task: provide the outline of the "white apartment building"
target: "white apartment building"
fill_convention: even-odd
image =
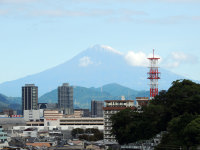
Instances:
[[[127,108],[136,109],[136,107],[134,107],[134,100],[105,100],[104,102],[106,103],[104,109],[103,107],[104,113],[104,140],[107,141],[112,142],[116,142],[115,137],[111,135],[110,129],[111,130],[112,128],[112,122],[110,120],[111,115],[115,114],[115,113],[119,112],[119,111]]]
[[[149,97],[136,97],[136,107],[139,109],[141,109],[141,107],[147,105],[148,104],[150,100],[149,101]]]
[[[100,130],[104,130],[104,118],[91,118],[87,117],[77,118],[65,118],[47,117],[49,118],[44,118],[44,121],[30,121],[26,122],[28,128],[28,126],[33,126],[39,128],[45,127],[50,129],[53,128],[60,128],[62,130],[71,130],[77,128],[84,128],[82,129],[89,128],[96,128]]]

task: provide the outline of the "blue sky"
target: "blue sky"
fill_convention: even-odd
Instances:
[[[40,72],[64,62],[91,46],[97,44],[108,45],[115,49],[120,51],[126,55],[126,58],[139,58],[143,59],[151,53],[154,47],[157,54],[162,58],[160,65],[162,67],[195,80],[200,80],[200,63],[199,59],[200,47],[200,0],[0,0],[0,66],[1,70],[0,79],[0,83]],[[134,62],[130,61],[130,64],[135,65],[141,64],[141,62]]]

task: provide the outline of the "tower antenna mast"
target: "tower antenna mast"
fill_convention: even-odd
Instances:
[[[148,78],[150,81],[150,99],[151,99],[157,95],[158,95],[158,81],[160,78],[160,72],[158,72],[158,67],[159,69],[158,64],[158,60],[161,58],[156,58],[154,55],[154,48],[153,51],[153,57],[149,58],[148,58],[150,62],[149,70],[148,74]]]

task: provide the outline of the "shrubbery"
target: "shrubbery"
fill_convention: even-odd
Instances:
[[[103,132],[102,132],[97,129],[92,128],[90,129],[91,128],[85,129],[86,130],[79,128],[75,128],[77,129],[73,129],[71,133],[73,138],[78,138],[82,140],[92,141],[96,141],[104,139],[103,138]]]

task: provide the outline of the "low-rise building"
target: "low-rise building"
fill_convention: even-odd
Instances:
[[[38,109],[40,110],[24,110],[24,117],[25,121],[36,121],[41,119],[42,117],[43,119],[43,109]]]
[[[47,142],[35,142],[33,143],[26,143],[26,146],[32,149],[33,147],[37,147],[38,150],[38,148],[42,149],[46,148],[46,149],[51,147],[53,145],[51,143]]]
[[[23,132],[23,137],[37,137],[37,132],[38,134],[37,128],[27,128],[29,129],[25,129]]]
[[[7,133],[12,130],[13,126],[26,126],[26,120],[25,122],[24,118],[0,118],[0,126],[2,126]]]
[[[146,106],[149,102],[149,100],[150,102],[149,97],[136,97],[136,106],[138,110],[139,111],[140,111],[142,106]]]
[[[148,104],[149,98],[150,97],[136,97],[136,102],[137,104],[135,105],[139,105],[142,106]]]
[[[5,133],[2,127],[1,125],[0,128],[0,148],[3,148],[4,146],[8,146],[7,137],[8,139],[7,135],[6,131]]]
[[[32,121],[26,122],[26,126],[16,126],[13,128],[13,132],[14,131],[30,128],[30,126],[34,126],[36,128],[40,130],[51,130],[54,128],[58,128],[61,130],[72,130],[76,128],[84,128],[82,129],[91,128],[95,128],[100,130],[104,130],[104,118],[93,118],[89,117],[73,118],[57,118],[53,117],[55,118],[44,118],[44,120],[42,121]]]
[[[4,109],[3,112],[3,114],[9,116],[7,117],[11,117],[13,115],[17,115],[17,112],[11,109]]]
[[[61,127],[62,130],[71,130],[75,128],[98,128],[99,130],[103,130],[104,128],[104,119],[102,118],[91,118],[87,117],[85,118],[81,117],[83,118],[45,118],[44,122],[44,126],[50,126]]]
[[[90,117],[90,113],[89,109],[74,109],[74,114],[77,112],[81,112],[81,117]]]
[[[74,110],[74,114],[69,115],[65,115],[66,118],[81,118],[83,116],[83,112],[80,108],[79,110]]]
[[[101,146],[93,145],[92,144],[87,146],[86,145],[86,150],[104,150],[106,149],[99,147]]]
[[[58,110],[44,110],[44,118],[63,118],[63,112]]]

